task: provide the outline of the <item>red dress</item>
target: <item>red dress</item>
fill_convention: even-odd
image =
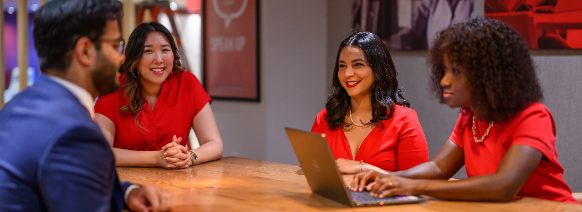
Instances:
[[[392,118],[382,121],[384,129],[380,123],[369,133],[362,143],[356,155],[355,161],[361,161],[392,172],[408,169],[424,162],[428,162],[428,151],[426,139],[415,111],[409,108],[398,105],[395,105],[395,110]],[[341,126],[332,131],[325,118],[328,112],[324,108],[317,116],[311,131],[315,133],[325,133],[330,148],[334,155],[335,159],[342,158],[352,160],[353,158],[349,143]]]
[[[95,112],[103,115],[110,119],[115,125],[115,133],[113,147],[131,150],[148,151],[155,151],[160,150],[163,146],[172,141],[172,136],[182,137],[181,145],[185,145],[187,141],[187,137],[192,127],[194,117],[206,104],[212,101],[209,96],[204,90],[197,78],[192,73],[185,71],[176,71],[169,75],[162,85],[161,91],[159,96],[152,111],[148,102],[144,101],[143,109],[139,116],[139,122],[142,128],[138,129],[135,123],[133,116],[121,115],[118,110],[123,106],[128,104],[128,102],[123,94],[123,89],[120,89],[114,93],[99,97],[95,105]]]
[[[556,135],[556,129],[553,117],[547,108],[542,103],[533,103],[507,122],[494,124],[489,133],[482,143],[476,143],[473,138],[472,125],[473,112],[463,111],[458,120],[450,139],[458,146],[464,150],[465,166],[468,177],[472,177],[496,173],[498,167],[511,145],[526,145],[535,148],[543,154],[543,158],[535,170],[528,179],[517,195],[524,197],[531,197],[580,204],[573,198],[571,190],[563,178],[564,169],[558,161],[555,145]],[[480,139],[490,123],[476,120],[476,137]]]

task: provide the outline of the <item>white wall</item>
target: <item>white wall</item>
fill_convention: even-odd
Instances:
[[[296,0],[292,1],[282,0],[260,1],[261,37],[260,42],[261,60],[260,64],[261,102],[257,103],[219,100],[215,100],[212,106],[224,144],[224,156],[235,156],[291,164],[298,164],[292,148],[284,131],[284,127],[291,127],[306,130],[310,130],[316,115],[324,106],[327,95],[326,64],[326,1]]]

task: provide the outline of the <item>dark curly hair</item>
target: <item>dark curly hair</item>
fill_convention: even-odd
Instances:
[[[345,46],[357,47],[363,50],[367,60],[373,71],[374,77],[374,81],[370,90],[371,94],[372,113],[373,117],[370,123],[380,123],[383,125],[381,121],[392,117],[394,113],[394,104],[398,104],[407,107],[411,105],[404,99],[403,93],[398,87],[397,72],[388,50],[380,38],[372,33],[368,32],[355,32],[342,41],[338,49],[332,82],[331,90],[331,94],[328,98],[326,105],[327,114],[326,119],[331,130],[341,126],[348,127],[352,124],[344,122],[345,117],[351,105],[351,98],[341,84],[338,77],[340,52]]]
[[[132,32],[129,38],[125,52],[126,59],[124,63],[120,68],[120,71],[123,75],[125,82],[122,86],[124,96],[128,101],[128,105],[123,106],[119,109],[119,113],[125,116],[129,114],[133,116],[137,127],[141,129],[138,119],[139,114],[142,112],[144,103],[144,98],[142,94],[142,85],[140,81],[138,67],[143,55],[145,43],[147,35],[154,32],[158,32],[162,34],[167,38],[174,56],[173,67],[172,72],[184,71],[185,68],[182,65],[180,59],[180,54],[172,35],[166,27],[159,23],[154,22],[153,22],[139,24]],[[175,76],[171,74],[167,77],[169,78]]]
[[[497,20],[485,17],[476,17],[452,26],[438,33],[430,52],[431,74],[431,89],[438,99],[444,105],[443,91],[440,82],[444,75],[444,54],[448,57],[450,62],[459,65],[466,70],[464,74],[472,89],[471,94],[471,101],[472,109],[477,111],[484,116],[486,121],[503,122],[508,120],[526,107],[529,103],[542,101],[543,95],[527,46],[520,36],[512,27],[505,23]],[[462,108],[468,111],[470,108]]]
[[[87,37],[95,44],[97,50],[100,49],[100,39],[108,20],[118,20],[122,17],[121,2],[112,0],[53,0],[45,4],[35,13],[33,33],[35,47],[37,51],[40,69],[43,72],[48,69],[63,72],[70,66],[72,53],[75,45],[80,38]]]

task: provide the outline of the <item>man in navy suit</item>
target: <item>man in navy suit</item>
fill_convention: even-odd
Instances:
[[[120,183],[117,176],[113,152],[94,120],[93,102],[96,97],[113,92],[119,87],[115,73],[125,58],[122,53],[123,43],[117,22],[121,14],[121,4],[116,0],[54,0],[47,3],[36,12],[33,31],[41,69],[43,73],[35,84],[13,98],[0,112],[0,211],[121,211],[124,207],[133,210],[147,211],[149,206],[155,211],[162,211],[170,209],[173,203],[170,195],[154,186],[139,186],[128,183]]]

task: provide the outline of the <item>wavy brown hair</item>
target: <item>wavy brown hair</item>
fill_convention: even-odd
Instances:
[[[459,65],[466,70],[464,74],[472,89],[471,94],[471,101],[472,107],[485,117],[486,121],[504,122],[523,110],[528,104],[541,101],[543,96],[527,46],[521,37],[512,27],[505,23],[497,20],[485,17],[476,17],[452,26],[445,30],[440,32],[434,42],[430,52],[431,74],[431,89],[438,99],[444,105],[443,91],[440,82],[444,75],[444,55],[448,56],[450,62]]]
[[[163,34],[169,42],[174,56],[173,67],[172,72],[181,71],[185,70],[180,61],[180,54],[172,35],[162,24],[155,22],[151,22],[147,23],[142,23],[134,29],[129,38],[125,52],[126,59],[124,63],[120,68],[120,72],[122,73],[125,82],[122,86],[123,94],[128,101],[128,105],[122,106],[119,111],[124,117],[128,115],[133,117],[136,125],[140,130],[141,128],[138,118],[140,113],[143,111],[144,99],[142,92],[143,86],[140,81],[139,72],[137,68],[142,58],[144,50],[145,42],[147,35],[154,32],[158,32]],[[173,74],[169,74],[168,79],[173,76]]]
[[[407,107],[411,105],[404,99],[402,90],[398,88],[397,72],[388,50],[380,38],[372,33],[368,32],[355,32],[342,41],[338,49],[332,81],[331,92],[326,104],[327,116],[325,117],[330,128],[335,129],[340,126],[349,127],[352,123],[345,123],[344,119],[351,105],[351,98],[341,84],[338,77],[339,65],[339,59],[341,51],[345,46],[357,47],[363,50],[367,60],[373,71],[374,77],[374,81],[370,89],[372,109],[372,113],[373,117],[370,123],[379,123],[383,125],[382,120],[389,119],[394,115],[394,104],[398,104]]]

